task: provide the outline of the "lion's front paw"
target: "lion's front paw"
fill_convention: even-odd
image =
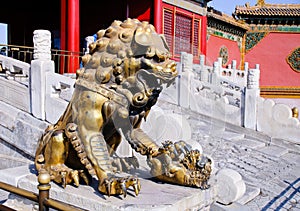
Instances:
[[[128,176],[130,177],[113,177],[105,179],[100,183],[98,188],[100,192],[109,196],[112,195],[122,195],[125,197],[126,197],[128,188],[131,187],[133,187],[133,189],[136,195],[138,195],[140,191],[141,188],[140,181],[137,177],[133,176]]]
[[[86,184],[89,184],[89,180],[87,175],[85,174],[84,170],[74,170],[70,168],[63,164],[64,165],[59,164],[61,165],[57,165],[51,166],[50,171],[49,170],[51,180],[55,181],[56,183],[63,184],[61,185],[65,188],[68,184],[73,184],[78,187],[80,179],[83,179]]]

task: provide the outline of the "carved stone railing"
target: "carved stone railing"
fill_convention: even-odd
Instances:
[[[277,104],[273,101],[269,99],[267,100],[260,97],[259,81],[260,71],[258,63],[253,69],[248,69],[248,63],[245,63],[245,70],[237,70],[235,61],[227,68],[222,68],[222,59],[220,58],[216,61],[212,67],[205,65],[205,56],[200,56],[200,64],[193,64],[193,56],[186,53],[182,53],[181,60],[177,65],[179,72],[179,76],[175,84],[162,93],[165,100],[171,103],[175,103],[181,106],[220,120],[262,132],[270,136],[300,142],[296,137],[300,137],[300,124],[298,118],[293,117],[291,108],[283,104]]]
[[[50,49],[51,45],[51,38],[48,32],[44,30],[36,30],[34,33],[34,59],[31,63],[32,72],[31,77],[31,90],[32,114],[39,119],[49,121],[47,122],[53,123],[58,120],[58,119],[65,109],[71,96],[73,92],[73,88],[75,80],[76,79],[55,73],[54,63],[51,59],[51,53]]]
[[[27,112],[30,112],[30,99],[29,84],[30,66],[29,64],[6,56],[0,55],[0,87],[1,91],[0,100],[12,105],[18,108]],[[12,92],[14,93],[12,96]]]
[[[33,50],[33,59],[30,64],[6,56],[0,55],[0,86],[2,90],[2,94],[0,96],[0,100],[9,104],[17,108],[32,114],[37,118],[52,123],[56,121],[64,110],[73,92],[73,88],[75,79],[70,76],[61,75],[56,73],[54,63],[51,59],[51,35],[49,31],[45,30],[36,30],[33,34],[34,47]]]
[[[178,92],[178,97],[177,101],[179,105],[216,118],[225,121],[238,125],[243,126],[245,125],[245,119],[247,120],[245,109],[249,109],[245,103],[245,92],[247,88],[247,74],[253,70],[237,70],[235,60],[229,68],[224,68],[221,66],[222,62],[221,57],[215,62],[213,67],[205,65],[205,56],[200,56],[200,64],[193,64],[193,56],[186,53],[182,53],[180,63],[178,64],[179,74],[179,78],[177,82],[173,87],[177,86]]]

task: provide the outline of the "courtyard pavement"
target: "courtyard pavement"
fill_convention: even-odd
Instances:
[[[170,109],[185,116],[190,124],[192,133],[192,140],[197,140],[203,148],[203,152],[213,158],[217,169],[228,168],[235,170],[240,173],[246,184],[246,194],[237,202],[252,211],[260,210],[264,211],[269,210],[300,210],[300,144],[284,140],[272,138],[256,131],[247,129],[226,123],[192,112],[192,111],[161,103],[160,106],[166,109]],[[218,207],[226,210],[226,205]]]

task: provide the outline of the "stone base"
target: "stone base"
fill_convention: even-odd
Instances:
[[[229,205],[223,205],[219,203],[215,203],[211,206],[210,211],[251,211],[251,209],[245,206],[235,202],[236,203],[233,203]]]
[[[199,189],[157,182],[150,179],[149,173],[143,170],[138,170],[133,173],[140,178],[141,184],[141,193],[136,197],[132,189],[129,190],[125,199],[123,196],[108,196],[100,194],[97,189],[98,182],[95,178],[90,186],[83,185],[76,187],[69,185],[65,189],[51,181],[50,197],[87,210],[118,210],[123,211],[127,210],[134,211],[149,210],[158,211],[181,210],[210,210],[210,207],[215,200],[215,189],[213,185],[210,189],[204,191]],[[19,167],[12,175],[12,169],[5,169],[0,171],[0,181],[8,183],[14,183],[11,181],[16,181],[12,177],[19,178],[17,182],[17,187],[24,189],[37,193],[38,193],[37,184],[38,186],[37,177],[31,165]],[[13,200],[13,204],[21,200],[15,200],[14,197],[10,197],[4,204],[11,206]],[[32,203],[31,210],[36,207],[35,203]],[[4,172],[9,170],[9,174]],[[29,203],[27,201],[21,203]]]

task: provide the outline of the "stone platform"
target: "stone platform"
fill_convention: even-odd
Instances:
[[[60,186],[52,182],[51,181],[50,197],[86,210],[96,210],[139,211],[146,210],[157,211],[180,210],[210,210],[211,203],[214,203],[216,190],[213,187],[205,191],[195,188],[185,187],[163,183],[151,180],[149,175],[145,170],[140,170],[134,173],[140,178],[141,184],[141,193],[136,197],[132,189],[129,190],[125,199],[123,196],[108,196],[100,194],[97,189],[97,180],[95,179],[90,186],[82,185],[78,187],[68,185],[65,190]],[[32,192],[38,193],[37,184],[38,186],[37,177],[33,165],[31,164],[28,166],[23,166],[15,168],[0,170],[0,181],[28,190]],[[32,210],[37,206],[33,203],[29,206],[27,200],[21,201],[13,195],[3,204],[18,210],[18,207],[22,206],[22,210]],[[23,205],[18,204],[16,203],[23,203]]]

